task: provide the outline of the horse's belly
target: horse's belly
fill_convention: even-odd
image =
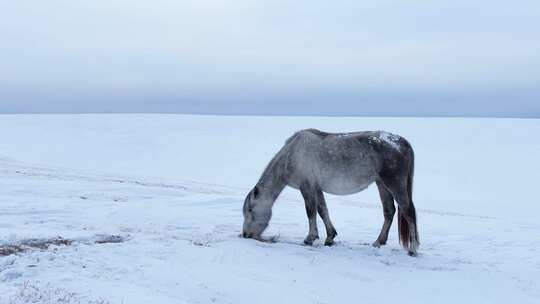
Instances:
[[[323,191],[331,194],[338,195],[347,195],[357,193],[365,189],[372,183],[373,183],[374,179],[368,178],[363,178],[360,180],[353,178],[349,178],[343,177],[341,178],[334,178],[323,183],[322,187],[321,187]]]
[[[353,159],[345,162],[326,162],[319,167],[318,181],[321,186],[323,191],[333,194],[340,195],[346,195],[359,192],[365,189],[376,180],[378,174],[375,166],[370,163],[365,157],[357,157]]]

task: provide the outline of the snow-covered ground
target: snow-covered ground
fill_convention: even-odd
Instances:
[[[0,245],[15,244],[28,239],[61,237],[75,241],[71,244],[0,257],[0,303],[57,303],[174,303],[537,303],[540,296],[540,202],[537,195],[540,179],[540,121],[512,119],[419,119],[274,117],[225,117],[174,115],[2,115],[0,119]],[[254,184],[271,157],[294,131],[310,127],[333,131],[386,130],[408,138],[416,152],[414,197],[418,212],[421,245],[418,257],[410,257],[399,247],[395,222],[387,246],[377,249],[369,245],[377,237],[383,222],[381,206],[374,185],[356,196],[327,196],[330,214],[339,233],[336,246],[328,248],[317,242],[313,248],[300,245],[307,232],[307,220],[301,196],[294,190],[286,190],[274,207],[274,215],[266,235],[278,235],[278,242],[270,244],[238,238],[242,222],[241,208],[245,194]],[[123,236],[125,242],[97,244],[93,241],[107,235]],[[325,234],[320,221],[320,235]]]

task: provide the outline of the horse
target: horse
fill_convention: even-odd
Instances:
[[[394,200],[398,207],[398,223],[399,239],[402,246],[411,256],[416,256],[419,243],[415,209],[412,199],[412,192],[414,168],[414,153],[411,145],[406,139],[398,135],[383,131],[369,131],[345,133],[329,133],[314,129],[306,129],[297,132],[288,139],[283,146],[267,165],[256,185],[246,196],[243,207],[244,219],[242,237],[264,241],[261,235],[268,225],[272,215],[272,206],[284,188],[288,186],[299,190],[304,200],[310,230],[304,241],[304,245],[312,245],[315,240],[319,238],[316,218],[318,213],[322,219],[326,229],[325,245],[332,246],[337,233],[330,218],[324,194],[347,195],[360,192],[376,182],[383,208],[384,221],[379,235],[372,245],[376,248],[386,244],[395,212]]]

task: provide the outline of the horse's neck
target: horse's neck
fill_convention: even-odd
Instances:
[[[278,153],[271,161],[266,168],[263,173],[257,185],[258,186],[263,189],[264,194],[267,195],[272,199],[272,203],[275,201],[286,185],[285,180],[285,159],[282,154],[283,153]]]
[[[263,189],[262,191],[264,195],[268,196],[272,203],[276,200],[283,190],[287,184],[276,181],[271,181],[273,182],[265,183],[258,183],[258,186]]]

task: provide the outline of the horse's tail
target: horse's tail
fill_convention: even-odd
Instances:
[[[414,225],[415,229],[415,236],[416,244],[419,245],[419,239],[417,229],[416,217],[416,213],[412,197],[413,188],[414,168],[414,153],[411,147],[410,152],[410,161],[408,173],[407,178],[407,191],[409,202],[409,211],[413,220]],[[409,224],[406,219],[403,213],[402,208],[398,208],[398,226],[400,243],[407,251],[410,247],[410,235]]]

